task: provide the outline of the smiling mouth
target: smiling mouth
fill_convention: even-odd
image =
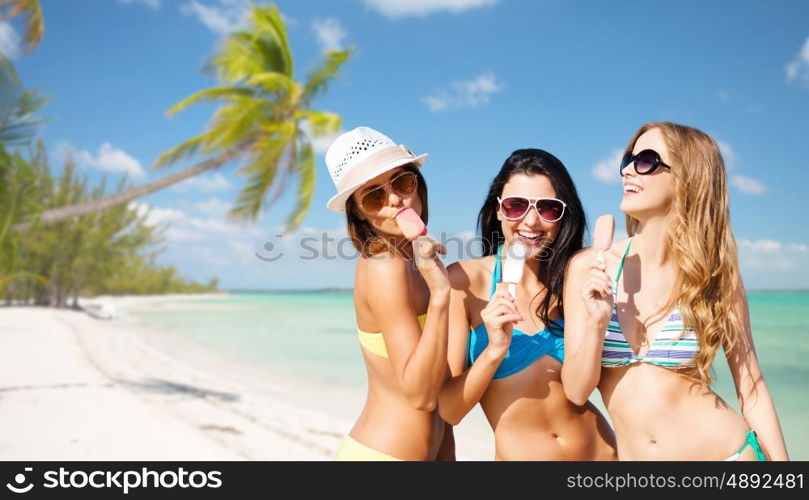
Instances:
[[[640,192],[644,189],[636,185],[631,184],[627,184],[625,185],[624,186],[624,196],[629,196],[640,193]]]
[[[543,238],[546,234],[544,232],[522,231],[517,231],[516,234],[520,239],[535,243],[539,243]]]

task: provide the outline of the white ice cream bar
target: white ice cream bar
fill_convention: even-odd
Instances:
[[[508,291],[516,300],[516,284],[520,282],[524,269],[524,264],[529,252],[526,246],[520,242],[516,242],[507,246],[501,282],[508,283]]]

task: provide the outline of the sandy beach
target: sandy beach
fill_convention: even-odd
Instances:
[[[316,389],[309,389],[310,394],[301,394],[300,387],[288,391],[296,396],[271,395],[208,370],[190,360],[154,346],[126,316],[126,310],[137,307],[158,307],[167,297],[108,297],[122,314],[122,319],[100,320],[78,311],[25,307],[0,308],[0,412],[5,431],[0,436],[0,460],[329,460],[350,428],[365,395],[332,412]],[[491,438],[483,432],[482,415],[475,413],[470,424],[457,427],[455,439],[466,444],[459,446],[459,460],[492,458]],[[285,380],[277,380],[276,386],[284,389]]]

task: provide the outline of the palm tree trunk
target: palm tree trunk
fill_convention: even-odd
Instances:
[[[149,183],[116,193],[91,201],[44,211],[40,214],[39,222],[45,225],[50,224],[64,220],[104,210],[116,205],[128,202],[136,198],[164,189],[181,181],[202,173],[222,166],[237,157],[252,143],[254,139],[250,139],[243,142],[219,155],[175,173],[166,176]],[[29,229],[34,223],[30,221],[13,225],[12,232],[19,232]]]

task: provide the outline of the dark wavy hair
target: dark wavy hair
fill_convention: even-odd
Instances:
[[[586,226],[585,214],[574,183],[563,163],[553,155],[541,149],[520,149],[513,152],[505,161],[498,173],[492,181],[486,198],[478,216],[478,231],[482,239],[483,255],[494,255],[504,240],[501,223],[497,218],[499,207],[497,198],[501,196],[504,186],[514,174],[535,175],[543,175],[549,178],[558,198],[566,203],[566,207],[557,236],[546,248],[543,259],[544,265],[540,266],[539,280],[545,287],[547,292],[536,310],[536,314],[551,332],[557,335],[562,335],[562,326],[549,319],[551,300],[556,297],[560,315],[564,317],[563,298],[564,270],[570,257],[583,247],[583,237]]]

